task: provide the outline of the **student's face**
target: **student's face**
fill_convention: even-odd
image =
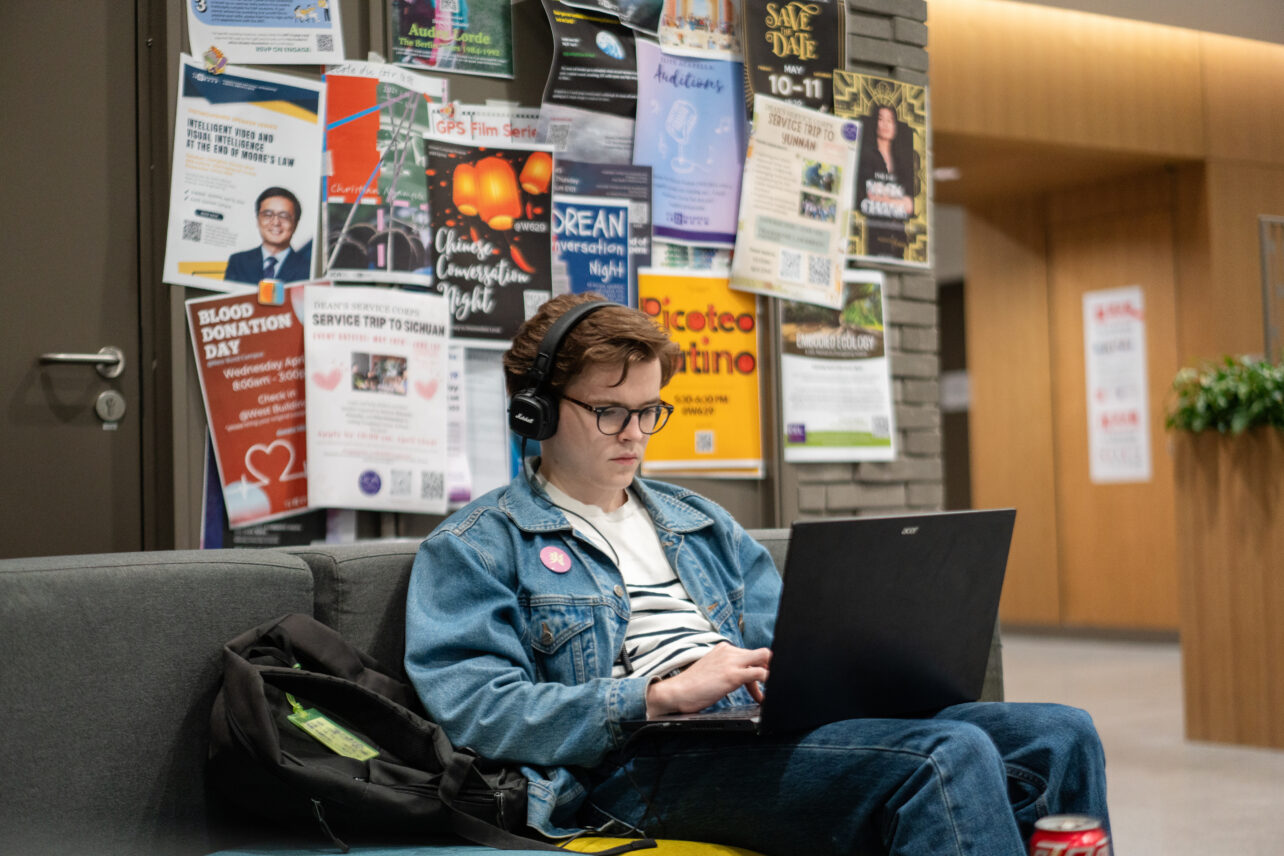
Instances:
[[[622,433],[611,437],[597,429],[596,415],[571,402],[559,401],[559,420],[556,434],[541,443],[541,473],[558,487],[579,501],[612,510],[622,504],[625,489],[632,483],[650,436],[639,431],[637,415],[633,415]],[[661,371],[659,360],[654,360],[631,364],[626,380],[615,387],[621,372],[620,366],[595,366],[584,371],[566,387],[565,394],[590,405],[621,405],[629,409],[660,403]]]
[[[264,244],[271,248],[282,249],[289,246],[297,225],[297,213],[291,200],[281,196],[272,196],[264,199],[260,205],[257,215],[259,231]]]

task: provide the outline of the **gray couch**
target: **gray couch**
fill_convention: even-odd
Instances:
[[[0,856],[202,854],[260,839],[263,831],[225,807],[206,787],[204,774],[210,708],[219,685],[222,644],[246,629],[288,612],[310,613],[388,666],[400,670],[404,630],[404,600],[417,541],[393,541],[271,550],[178,551],[0,560]],[[1001,662],[996,631],[984,698],[1002,698]],[[779,568],[783,563],[789,530],[760,530],[752,533],[770,548]]]

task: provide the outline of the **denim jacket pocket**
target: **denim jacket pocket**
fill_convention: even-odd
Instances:
[[[541,680],[577,685],[589,680],[589,662],[592,657],[592,633],[586,632],[592,629],[595,623],[593,602],[586,600],[570,600],[560,597],[544,602],[533,598],[529,605],[529,635],[537,671]]]

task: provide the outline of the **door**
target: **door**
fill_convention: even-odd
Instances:
[[[0,34],[0,164],[5,198],[0,220],[0,310],[4,331],[0,369],[0,558],[141,549],[143,532],[140,375],[139,212],[136,17],[134,3],[83,0],[74,4],[25,2],[7,10]],[[123,363],[41,362],[44,354],[94,355],[107,346],[119,349]]]

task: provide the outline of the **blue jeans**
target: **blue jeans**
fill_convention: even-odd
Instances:
[[[826,725],[804,734],[778,737],[700,734],[640,736],[594,771],[581,821],[609,832],[630,828],[658,837],[700,840],[744,847],[774,856],[887,853],[903,856],[1023,856],[1036,819],[1048,814],[1078,813],[1096,816],[1108,824],[1104,753],[1089,715],[1075,708],[1048,704],[975,703],[952,706],[930,718],[849,720]]]

